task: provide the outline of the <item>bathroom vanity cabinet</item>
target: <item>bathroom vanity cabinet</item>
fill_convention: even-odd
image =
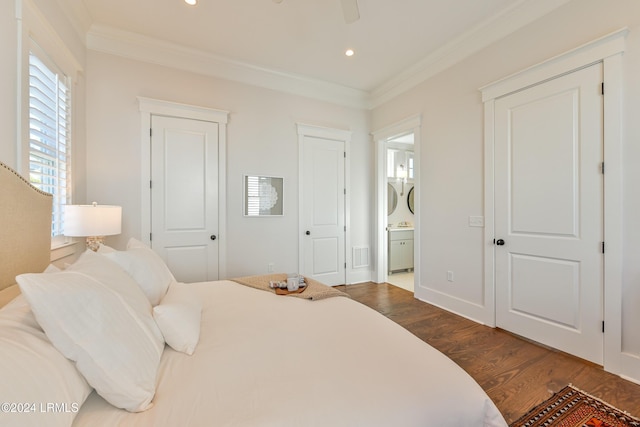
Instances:
[[[406,228],[393,228],[388,230],[388,267],[389,273],[404,270],[411,271],[414,267],[414,230]]]

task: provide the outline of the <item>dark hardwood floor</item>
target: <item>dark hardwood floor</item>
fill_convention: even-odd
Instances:
[[[471,375],[495,402],[509,424],[513,422],[535,405],[542,402],[566,385],[570,384],[636,416],[640,416],[640,386],[604,371],[601,367],[558,351],[544,347],[501,330],[487,327],[415,299],[412,293],[389,284],[365,283],[339,287],[354,299],[376,310],[407,329],[420,338],[448,356]]]

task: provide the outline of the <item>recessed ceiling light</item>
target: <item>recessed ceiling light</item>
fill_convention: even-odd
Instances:
[[[355,53],[356,52],[352,49],[348,49],[345,51],[345,55],[349,57],[353,56]]]
[[[193,6],[197,4],[197,0],[184,0],[186,4]]]

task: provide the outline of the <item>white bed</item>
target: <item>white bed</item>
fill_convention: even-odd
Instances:
[[[141,261],[150,260],[149,249],[131,247],[114,255],[88,254],[64,272],[19,275],[23,292],[0,311],[0,404],[0,425],[155,426],[507,426],[499,411],[473,379],[447,357],[380,314],[346,297],[340,296],[314,301],[277,295],[226,280],[189,284],[169,283],[156,302],[133,269],[141,266],[112,262],[115,258],[132,253],[145,254]],[[96,297],[82,285],[87,281],[95,282],[129,312],[139,310],[147,323],[159,307],[173,308],[184,302],[190,309],[177,313],[166,312],[169,325],[158,322],[162,335],[156,364],[153,346],[144,356],[144,370],[154,375],[151,406],[144,404],[133,412],[115,407],[93,390],[93,377],[85,373],[81,361],[74,363],[57,351],[59,337],[43,311],[55,310],[80,293],[86,298],[78,310],[94,317],[74,324],[98,324],[103,321],[101,304],[93,306]],[[113,333],[123,321],[121,315],[108,318],[104,337],[99,327],[81,338],[99,346],[109,343],[108,351],[138,352],[138,337],[133,345],[127,343],[135,334],[120,337]],[[196,316],[200,334],[195,334],[195,351],[190,355],[178,342],[190,342],[193,351],[194,327],[184,333],[166,328],[187,326]],[[112,287],[108,281],[128,274],[143,290],[123,279]],[[43,266],[20,267],[15,273],[41,273]],[[118,365],[102,373],[109,379],[118,378]],[[75,311],[66,307],[61,316],[74,319]],[[0,174],[0,188],[12,176]],[[157,334],[149,332],[147,341],[157,343]],[[0,264],[5,270],[11,268],[5,258]],[[67,283],[78,281],[76,289]],[[152,322],[143,327],[156,328]],[[164,344],[165,340],[180,351]],[[83,360],[75,353],[74,360]]]

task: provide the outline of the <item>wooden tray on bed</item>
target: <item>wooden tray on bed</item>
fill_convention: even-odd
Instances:
[[[294,291],[289,291],[288,289],[284,288],[274,288],[275,292],[277,295],[281,295],[298,294],[304,292],[305,289],[307,289],[308,285],[307,286],[301,287]]]

